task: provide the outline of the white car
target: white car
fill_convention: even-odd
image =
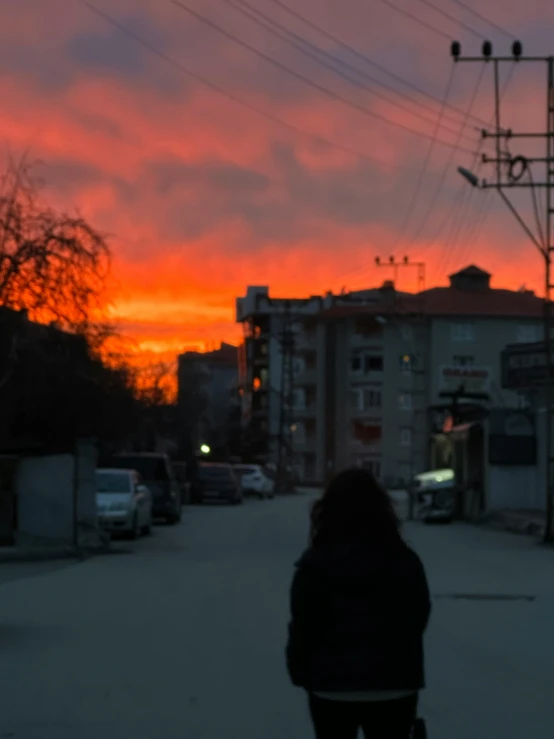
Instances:
[[[235,471],[241,481],[243,490],[245,495],[252,494],[256,495],[261,499],[274,497],[274,481],[266,475],[261,465],[235,465]]]
[[[149,488],[143,484],[139,474],[133,469],[96,469],[97,492],[96,497],[98,521],[101,528],[113,534],[121,533],[136,539],[142,534],[150,534],[152,527],[152,496]]]

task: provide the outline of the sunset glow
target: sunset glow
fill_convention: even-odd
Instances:
[[[426,285],[445,284],[447,275],[472,261],[493,274],[493,286],[541,290],[541,259],[495,193],[473,192],[456,172],[458,164],[470,168],[480,140],[476,122],[449,108],[438,137],[451,145],[428,148],[452,66],[448,41],[378,2],[298,0],[287,4],[394,73],[438,98],[436,104],[306,27],[271,0],[259,0],[254,6],[305,39],[364,71],[355,84],[295,50],[221,0],[191,0],[190,5],[228,31],[354,105],[350,107],[276,68],[164,0],[99,0],[96,6],[168,58],[162,59],[79,2],[20,0],[3,6],[0,130],[8,154],[28,152],[45,184],[44,197],[57,208],[78,208],[93,225],[108,234],[114,257],[110,312],[142,358],[171,360],[183,349],[203,350],[222,340],[237,343],[241,332],[234,322],[234,300],[250,284],[270,286],[270,294],[300,296],[372,286],[392,277],[392,271],[374,266],[374,256],[394,254],[426,262]],[[478,11],[517,34],[530,54],[550,54],[554,5],[539,0],[494,2],[482,0]],[[543,72],[517,68],[510,76],[502,104],[506,127],[542,130],[545,121]],[[472,115],[489,122],[493,111],[492,78],[486,70],[478,90],[479,66],[458,64],[447,100],[463,112],[475,96]],[[417,16],[462,42],[466,52],[480,53],[480,40],[418,2]],[[496,49],[509,51],[510,40],[484,25],[453,2],[443,2],[449,13],[493,40]],[[242,106],[185,75],[179,64],[247,104]],[[406,227],[402,229],[426,156],[429,164]],[[416,273],[408,270],[399,272],[400,289],[416,289]],[[274,119],[337,143],[338,149],[281,125]],[[531,202],[523,195],[515,200],[532,220]],[[465,138],[456,134],[465,121]],[[369,83],[368,75],[387,86]],[[365,88],[381,91],[385,100]]]

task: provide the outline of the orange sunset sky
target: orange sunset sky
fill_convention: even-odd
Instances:
[[[453,73],[448,38],[460,39],[465,52],[479,54],[483,37],[491,38],[498,52],[510,53],[510,32],[522,40],[527,54],[553,54],[554,3],[547,0],[431,0],[283,0],[290,7],[398,77],[394,78],[300,21],[274,0],[186,0],[186,5],[221,27],[227,36],[167,0],[94,0],[95,7],[148,43],[149,49],[78,0],[21,0],[1,3],[0,132],[5,151],[13,155],[28,150],[46,184],[44,197],[57,207],[78,208],[96,227],[110,233],[114,256],[112,314],[141,350],[167,357],[189,348],[205,348],[215,341],[237,341],[241,334],[234,323],[234,298],[249,284],[270,285],[272,294],[298,296],[372,286],[391,275],[373,267],[374,256],[405,255],[427,262],[427,286],[445,283],[447,274],[473,261],[493,273],[493,285],[541,289],[541,260],[496,194],[471,190],[455,171],[458,165],[470,167],[479,142],[478,122],[449,107],[438,117],[448,86],[448,104],[488,123],[493,113],[492,74],[477,64],[458,64]],[[542,130],[545,123],[545,68],[503,67],[503,122],[506,127]],[[313,87],[236,44],[231,34],[314,82]],[[324,67],[267,30],[267,25],[327,62]],[[227,97],[184,73],[181,65],[225,92]],[[531,220],[531,203],[526,192],[515,199]],[[415,275],[404,274],[399,287],[415,288]],[[505,30],[501,31],[466,10],[470,6]],[[511,143],[512,154],[533,152],[527,144]],[[437,99],[438,103],[400,82],[402,78]],[[438,142],[430,146],[439,121]],[[400,14],[391,4],[416,17]]]

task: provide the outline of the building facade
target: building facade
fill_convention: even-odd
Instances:
[[[367,466],[389,486],[403,486],[416,474],[432,466],[432,438],[455,407],[466,409],[521,408],[521,395],[502,388],[500,356],[505,344],[528,341],[541,336],[543,301],[532,293],[495,289],[490,286],[490,274],[471,266],[451,276],[449,287],[431,289],[409,296],[393,296],[361,309],[335,307],[320,314],[327,342],[336,347],[325,362],[327,375],[325,398],[335,397],[318,407],[318,423],[328,428],[326,445],[318,449],[322,462],[318,469],[338,469],[354,464]]]
[[[536,341],[541,336],[543,301],[531,292],[494,289],[490,284],[490,275],[474,265],[450,276],[450,285],[413,294],[399,293],[389,281],[377,289],[344,295],[328,295],[300,301],[270,300],[267,288],[249,288],[246,297],[237,301],[237,318],[245,327],[245,340],[242,350],[243,423],[253,429],[253,435],[266,441],[259,447],[260,455],[276,461],[280,429],[288,437],[296,470],[305,482],[322,482],[335,471],[353,465],[365,466],[389,486],[401,486],[432,464],[432,438],[455,408],[517,408],[522,404],[520,394],[502,388],[500,354],[507,343]],[[293,347],[291,352],[293,372],[283,371],[287,360],[282,341],[287,304],[292,317]],[[283,414],[281,398],[287,399],[287,412]]]
[[[315,318],[323,307],[323,297],[315,296],[304,299],[271,298],[268,287],[248,287],[246,295],[236,301],[236,318],[243,326],[244,340],[239,352],[240,387],[243,431],[245,439],[245,453],[250,459],[275,465],[295,467],[298,474],[304,478],[304,466],[313,456],[307,445],[306,429],[309,425],[309,409],[315,409],[317,388],[316,363]]]
[[[188,441],[197,452],[204,443],[221,454],[225,454],[228,444],[228,432],[231,418],[238,400],[238,351],[235,346],[222,343],[219,349],[209,352],[186,352],[178,357],[178,400],[179,424]]]

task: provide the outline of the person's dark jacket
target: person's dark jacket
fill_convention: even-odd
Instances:
[[[286,653],[288,671],[293,684],[311,691],[418,690],[424,686],[423,639],[431,608],[427,579],[420,558],[399,538],[393,545],[385,546],[367,541],[359,541],[331,549],[309,548],[298,562],[291,589],[291,619]]]

